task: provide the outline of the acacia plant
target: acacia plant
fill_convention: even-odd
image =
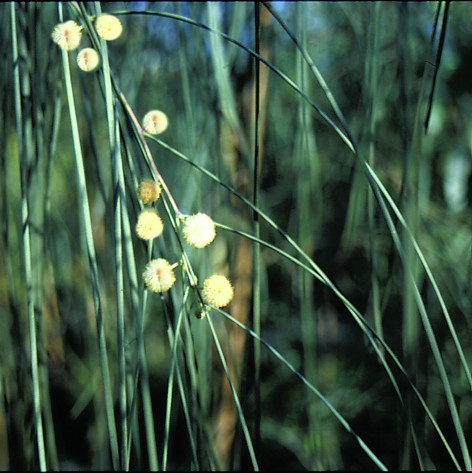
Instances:
[[[0,468],[9,469],[67,470],[388,469],[472,469],[468,440],[472,433],[470,253],[470,192],[472,109],[468,76],[471,7],[465,2],[13,2],[0,4],[2,119],[0,130],[0,344]]]

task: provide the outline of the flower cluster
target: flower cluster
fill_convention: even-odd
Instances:
[[[182,234],[185,241],[190,245],[199,249],[203,248],[212,243],[216,236],[216,227],[214,221],[207,214],[201,212],[191,215],[183,215],[179,217],[182,222]],[[228,278],[219,274],[213,274],[204,281],[201,295],[204,305],[201,313],[197,317],[201,318],[206,314],[208,305],[219,308],[229,305],[234,296],[234,290]],[[173,270],[177,263],[173,265],[163,258],[157,258],[148,262],[143,273],[143,279],[146,287],[149,291],[160,293],[168,291],[175,284],[176,278]],[[146,240],[150,240],[162,234],[164,226],[158,212],[153,208],[145,208],[139,214],[136,225],[136,233],[139,238]],[[157,201],[161,194],[161,187],[159,183],[151,179],[144,179],[139,184],[136,190],[138,199],[144,204],[151,204]]]
[[[183,219],[183,228],[182,232],[185,240],[188,244],[196,248],[203,248],[212,243],[216,236],[215,222],[206,214],[201,212],[193,215],[180,217]],[[201,294],[204,303],[218,308],[225,307],[230,303],[234,296],[234,290],[228,278],[219,274],[215,274],[205,279]],[[205,316],[207,310],[204,307],[198,318]]]
[[[51,35],[52,41],[58,45],[62,49],[66,51],[71,51],[75,50],[79,47],[81,40],[83,27],[78,25],[74,20],[69,20],[65,22],[57,24],[54,28]],[[98,35],[106,41],[111,41],[117,39],[122,33],[123,29],[121,21],[113,15],[104,13],[98,16],[95,20],[95,29]],[[96,50],[90,47],[87,47],[80,50],[76,58],[78,67],[85,72],[89,72],[95,70],[100,62],[100,56]]]
[[[161,235],[164,229],[163,221],[155,208],[145,208],[139,213],[135,229],[138,237],[145,240],[151,240]],[[159,183],[151,179],[144,179],[139,184],[136,190],[137,195],[139,200],[146,204],[153,203],[159,199],[161,192],[161,187]]]
[[[138,238],[148,241],[161,236],[164,230],[164,223],[157,210],[152,206],[160,197],[162,189],[160,183],[150,179],[143,179],[137,187],[136,192],[138,198],[145,207],[138,214],[135,229]],[[199,249],[205,248],[213,242],[216,236],[216,227],[214,221],[207,214],[201,212],[191,215],[183,215],[179,216],[182,223],[182,235],[185,242],[192,247]],[[147,289],[153,292],[160,293],[169,291],[176,282],[174,270],[178,263],[172,264],[165,258],[156,258],[150,260],[146,265],[142,274],[143,280]],[[203,304],[201,314],[205,314],[210,306],[219,308],[227,306],[233,298],[235,292],[230,282],[224,275],[214,274],[205,280],[201,289],[201,296]],[[83,27],[71,20],[55,25],[51,35],[52,41],[64,51],[73,51],[79,48],[81,42]],[[97,16],[94,20],[94,27],[97,34],[103,41],[113,41],[120,37],[123,31],[122,23],[116,16],[105,13]],[[148,134],[157,135],[162,133],[169,127],[168,116],[162,110],[152,109],[145,114],[142,120],[142,127]],[[77,65],[82,71],[89,72],[94,70],[100,65],[100,55],[93,47],[85,47],[79,50],[76,59]],[[195,280],[192,286],[197,285]]]
[[[177,264],[171,265],[165,258],[157,258],[148,262],[145,268],[142,276],[147,289],[153,292],[159,293],[166,292],[172,287],[176,280],[173,269]],[[161,235],[164,229],[164,225],[162,220],[156,209],[152,207],[147,207],[140,212],[137,219],[135,230],[138,237],[144,240],[151,240]],[[161,194],[161,187],[159,183],[151,179],[144,179],[139,184],[136,190],[137,198],[144,204],[151,204],[157,201]]]
[[[216,236],[216,230],[214,221],[207,214],[199,212],[198,214],[180,217],[183,221],[183,227],[182,231],[185,241],[190,245],[196,248],[203,248],[212,243]],[[205,304],[219,308],[227,306],[232,300],[234,296],[234,291],[231,283],[226,276],[218,274],[213,274],[204,281],[201,295]],[[206,313],[207,309],[203,308],[201,314],[197,317],[202,318]]]
[[[214,221],[207,214],[200,212],[193,215],[181,216],[182,224],[182,233],[185,241],[193,247],[201,249],[212,243],[216,236],[216,230]],[[157,258],[148,262],[143,273],[143,278],[146,288],[151,291],[159,293],[166,292],[174,285],[176,279],[173,269],[178,264],[171,265],[165,258]],[[219,274],[215,274],[204,280],[201,296],[204,304],[219,308],[227,306],[234,297],[234,290],[228,278]],[[136,226],[136,232],[139,238],[149,240],[161,235],[164,227],[158,212],[153,208],[145,208],[139,214]],[[159,199],[161,192],[161,187],[159,183],[151,179],[144,179],[139,184],[136,190],[138,199],[145,204],[151,204]],[[207,309],[203,308],[201,316],[206,313]]]

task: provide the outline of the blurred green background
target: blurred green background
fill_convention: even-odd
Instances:
[[[185,249],[200,282],[213,271],[227,272],[235,286],[235,299],[226,311],[255,331],[260,314],[260,335],[326,397],[360,437],[352,435],[301,380],[249,334],[237,328],[215,311],[211,315],[234,375],[260,469],[372,469],[376,467],[358,444],[361,438],[388,469],[430,469],[471,468],[467,445],[472,433],[471,360],[471,186],[472,103],[470,74],[472,61],[472,7],[469,2],[284,2],[62,2],[17,2],[0,4],[1,97],[0,156],[0,345],[0,469],[39,469],[31,366],[31,327],[28,316],[28,288],[33,297],[48,469],[111,469],[110,452],[89,267],[61,51],[51,40],[51,30],[63,17],[85,25],[81,48],[94,43],[84,20],[104,11],[118,15],[124,26],[123,36],[107,45],[111,75],[139,121],[150,108],[166,112],[170,126],[160,138],[168,148],[148,139],[156,166],[183,214],[206,212],[219,224],[257,236],[290,255],[303,259],[292,244],[262,218],[255,224],[251,208],[198,169],[208,170],[251,202],[257,185],[258,208],[288,234],[337,288],[339,293],[292,261],[261,244],[259,265],[254,241],[220,227],[216,241],[206,250]],[[207,323],[196,319],[195,303],[188,303],[187,325],[177,352],[183,392],[174,387],[174,402],[167,427],[165,421],[172,355],[169,334],[175,326],[187,285],[184,278],[166,299],[144,294],[140,276],[152,250],[133,234],[131,240],[139,281],[139,323],[133,303],[132,269],[123,269],[126,331],[124,349],[118,340],[115,257],[117,246],[114,181],[103,68],[88,74],[77,69],[74,51],[68,53],[85,169],[97,263],[111,386],[121,448],[120,386],[126,384],[130,469],[152,469],[153,448],[160,469],[166,455],[169,469],[236,469],[254,467],[230,394],[222,387],[224,376]],[[122,103],[117,99],[126,194],[125,205],[131,228],[140,209],[134,191],[139,179],[152,176]],[[139,333],[143,338],[156,445],[149,447],[149,414],[139,373]],[[177,262],[181,250],[171,230],[155,242],[153,252]],[[379,186],[368,179],[367,162],[406,221],[407,232],[379,195]],[[417,389],[447,442],[442,440],[411,386]],[[428,275],[409,237],[420,247],[437,287]],[[213,431],[219,422],[230,427],[229,441]],[[356,322],[345,301],[363,315],[369,328]],[[119,381],[119,357],[126,355],[126,382]],[[385,354],[383,342],[390,348],[408,376]],[[246,48],[257,51],[272,67],[256,62]],[[25,278],[26,260],[32,267],[30,288]],[[20,84],[22,117],[14,102]],[[25,248],[25,227],[31,236],[30,255]],[[171,228],[173,216],[163,211],[166,227]],[[176,156],[172,148],[186,156],[193,166]],[[13,46],[15,34],[18,47],[17,62]]]

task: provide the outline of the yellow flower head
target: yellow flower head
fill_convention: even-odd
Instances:
[[[161,218],[156,210],[152,208],[148,208],[141,211],[138,217],[136,225],[136,233],[139,238],[146,240],[150,240],[159,236],[162,234],[164,226]]]
[[[137,191],[138,199],[142,201],[145,205],[153,202],[159,199],[161,192],[161,187],[159,183],[151,179],[145,179],[140,182]]]
[[[176,280],[173,270],[173,266],[165,259],[160,258],[154,259],[148,262],[143,273],[143,277],[146,287],[150,290],[158,293],[167,291],[172,287]]]
[[[203,213],[198,213],[191,216],[185,217],[184,222],[183,233],[184,237],[188,244],[197,248],[202,248],[210,244],[216,236],[215,225],[212,219],[207,215]]]
[[[152,110],[145,114],[143,118],[142,124],[145,131],[151,134],[159,134],[163,132],[167,129],[168,125],[168,119],[165,113],[159,110]]]
[[[233,298],[234,294],[233,288],[229,280],[225,276],[216,274],[211,276],[204,281],[202,293],[203,300],[208,304],[217,307],[223,307],[229,304]]]
[[[68,51],[75,50],[79,46],[81,38],[82,32],[82,26],[79,26],[74,20],[70,20],[63,23],[57,24],[54,28],[51,35],[53,42],[57,44],[61,49]]]
[[[108,14],[101,14],[96,18],[95,23],[95,28],[97,32],[100,37],[107,41],[111,41],[117,39],[121,34],[123,30],[122,23],[116,16]]]
[[[94,70],[98,65],[100,60],[97,51],[92,48],[84,48],[78,53],[77,58],[77,63],[80,69],[87,72]]]

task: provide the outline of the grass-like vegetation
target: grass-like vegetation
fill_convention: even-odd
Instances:
[[[0,4],[1,97],[0,156],[0,468],[23,470],[231,470],[442,469],[472,470],[469,446],[472,433],[471,316],[471,190],[472,105],[469,75],[472,7],[466,2],[14,2]],[[186,215],[206,213],[215,223],[217,238],[197,249],[184,229]],[[148,262],[161,257],[169,262],[176,280],[165,292],[151,292],[142,275]],[[136,234],[136,222],[143,208],[156,209],[165,227],[161,235],[146,241]],[[51,36],[56,25],[72,20],[82,29],[79,47],[68,49],[70,34],[61,42]],[[119,19],[124,31],[115,39],[106,38],[96,20],[105,12]],[[161,197],[150,204],[139,199],[137,188],[145,178],[159,183]],[[142,121],[149,110],[161,110],[168,118],[168,127],[155,134]],[[225,275],[232,284],[232,294],[213,294],[204,282],[213,274]],[[99,66],[87,72],[78,67],[77,53],[88,46],[98,52]]]

